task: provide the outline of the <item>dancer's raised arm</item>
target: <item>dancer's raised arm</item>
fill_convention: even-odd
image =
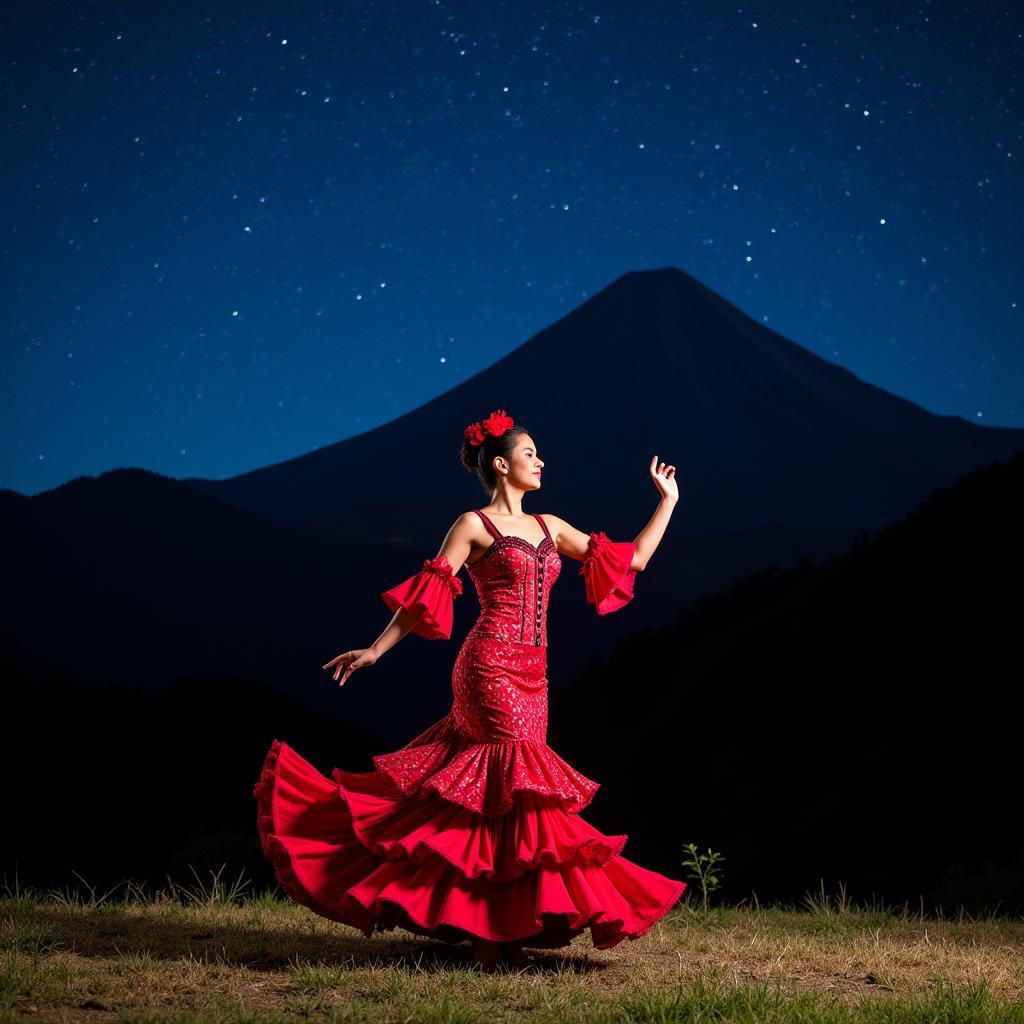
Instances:
[[[658,463],[656,454],[649,465],[652,479],[661,495],[658,506],[648,523],[633,540],[617,542],[611,540],[601,531],[582,532],[556,516],[548,516],[555,528],[555,542],[559,553],[583,561],[578,573],[585,576],[586,598],[601,615],[620,609],[632,600],[636,574],[644,570],[661,541],[678,498],[674,466]]]
[[[428,639],[449,639],[453,622],[453,601],[462,591],[462,582],[456,575],[470,553],[474,525],[472,513],[467,513],[459,517],[449,530],[435,558],[425,558],[419,571],[381,594],[382,599],[395,613],[387,627],[369,648],[349,650],[330,661],[322,667],[334,670],[333,678],[342,686],[353,671],[374,664],[378,658],[411,631]]]

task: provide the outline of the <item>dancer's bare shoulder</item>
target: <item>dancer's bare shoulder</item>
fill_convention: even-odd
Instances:
[[[584,557],[588,549],[589,534],[579,530],[559,516],[549,513],[543,513],[543,517],[558,552],[580,560]]]
[[[454,572],[458,572],[463,564],[471,564],[478,559],[489,545],[490,539],[481,519],[473,510],[468,510],[460,515],[452,524],[442,543],[439,553],[445,555],[451,565]]]

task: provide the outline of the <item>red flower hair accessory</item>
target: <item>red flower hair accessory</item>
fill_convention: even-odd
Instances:
[[[503,408],[492,412],[484,421],[478,421],[467,426],[464,431],[464,437],[469,440],[470,445],[475,446],[482,444],[488,435],[499,436],[514,425],[514,419],[507,415]]]

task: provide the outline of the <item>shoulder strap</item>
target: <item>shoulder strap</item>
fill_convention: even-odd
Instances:
[[[480,510],[474,509],[476,513],[482,520],[487,530],[493,537],[498,538],[502,536],[502,535],[484,513]]]
[[[544,520],[541,515],[534,513],[533,514],[538,521],[539,521],[546,536],[550,540],[554,543],[552,539],[549,531]]]

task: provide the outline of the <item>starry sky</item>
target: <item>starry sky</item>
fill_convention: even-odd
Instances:
[[[226,477],[307,452],[383,424],[482,370],[627,271],[676,265],[791,340],[932,411],[991,425],[1024,427],[1021,264],[1023,15],[1010,4],[866,3],[572,2],[405,0],[348,4],[21,2],[0,12],[4,288],[0,485],[33,495],[79,475],[136,465],[174,477]]]

